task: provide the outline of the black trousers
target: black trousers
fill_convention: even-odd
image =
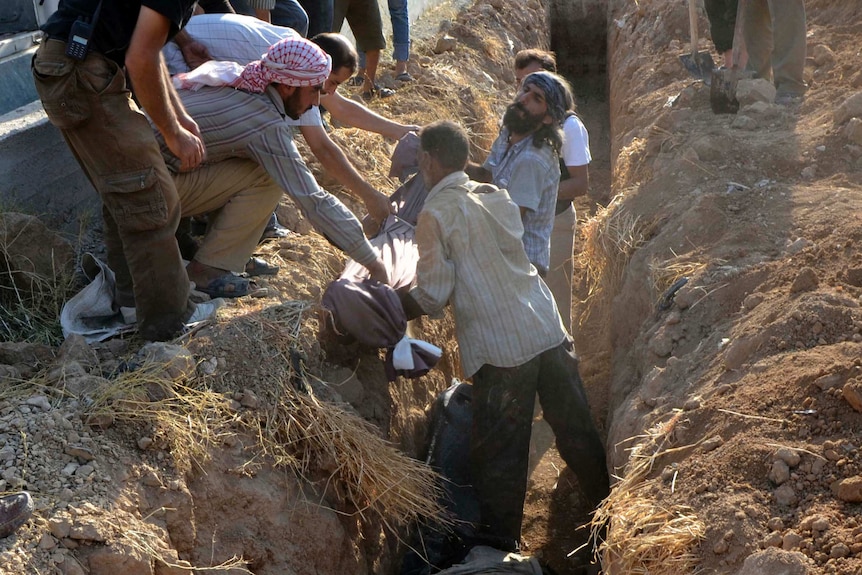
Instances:
[[[557,448],[562,458],[577,476],[582,489],[592,506],[597,506],[609,493],[609,478],[604,447],[593,421],[578,369],[578,360],[571,343],[567,341],[514,368],[501,368],[485,364],[473,377],[473,420],[471,436],[471,471],[480,507],[481,520],[480,531],[491,539],[504,542],[519,542],[527,486],[530,437],[535,398],[538,394],[546,420],[554,431]]]
[[[735,24],[738,4],[737,0],[705,0],[704,2],[710,25],[710,31],[713,42],[717,51],[722,53],[732,49]]]

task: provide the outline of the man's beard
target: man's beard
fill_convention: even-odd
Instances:
[[[300,110],[300,95],[298,87],[284,102],[285,113],[294,120],[298,120],[300,116],[310,108],[310,107],[305,110]]]
[[[519,102],[515,102],[507,107],[503,117],[503,124],[511,133],[518,134],[528,134],[538,129],[541,125],[544,117],[530,115]]]

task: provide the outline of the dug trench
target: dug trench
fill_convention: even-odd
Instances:
[[[607,186],[612,201],[606,209],[579,202],[575,337],[593,413],[604,435],[616,486],[599,511],[611,526],[601,549],[607,573],[858,573],[862,567],[860,350],[862,143],[858,141],[860,73],[855,67],[862,9],[853,3],[809,0],[807,81],[811,87],[804,102],[788,108],[757,100],[745,104],[737,116],[713,116],[707,88],[688,77],[677,56],[687,49],[687,7],[673,0],[589,2],[480,0],[466,7],[440,6],[425,17],[431,36],[415,42],[410,84],[396,85],[396,97],[371,102],[375,110],[409,124],[455,117],[471,130],[475,157],[485,157],[503,107],[513,94],[512,53],[524,47],[551,46],[560,53],[561,70],[572,82],[591,137],[593,186]],[[318,304],[322,291],[344,263],[286,200],[279,210],[282,221],[302,235],[264,245],[262,254],[283,268],[256,298],[243,298],[220,311],[217,320],[141,361],[135,337],[100,344],[4,342],[0,412],[4,490],[29,489],[37,500],[34,518],[0,545],[0,568],[5,573],[176,575],[214,566],[226,573],[398,573],[408,524],[433,508],[421,456],[428,438],[428,405],[460,373],[452,319],[419,321],[413,333],[447,350],[438,368],[420,379],[387,383],[379,352],[333,342],[320,334]],[[537,432],[535,469],[530,479],[523,546],[560,574],[586,571],[587,529],[576,483],[542,433]],[[384,175],[392,143],[338,126],[331,134],[379,189],[392,189]],[[321,184],[358,208],[316,164],[310,164]]]

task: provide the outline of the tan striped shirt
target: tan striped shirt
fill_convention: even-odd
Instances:
[[[521,239],[523,228],[519,210],[506,191],[471,181],[464,172],[456,172],[447,176],[431,189],[419,218],[416,233],[419,255],[416,284],[410,292],[426,313],[436,313],[448,302],[453,306],[464,377],[472,376],[484,363],[499,367],[514,367],[563,342],[567,335],[552,295],[528,259]]]
[[[309,169],[302,159],[293,139],[293,132],[284,109],[283,102],[274,87],[270,86],[263,94],[254,94],[227,87],[204,87],[196,91],[178,90],[179,94],[187,111],[199,126],[207,152],[206,164],[233,158],[248,158],[260,164],[272,178],[291,198],[302,211],[316,230],[360,264],[367,265],[376,260],[376,253],[364,234],[359,220],[340,200],[320,188]],[[165,161],[172,170],[178,171],[181,162],[168,149],[161,135],[157,134]]]

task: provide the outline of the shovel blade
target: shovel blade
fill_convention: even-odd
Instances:
[[[680,60],[688,72],[694,77],[703,80],[706,85],[710,85],[715,64],[710,53],[706,52],[690,53],[679,55]]]

